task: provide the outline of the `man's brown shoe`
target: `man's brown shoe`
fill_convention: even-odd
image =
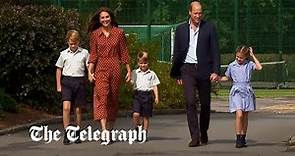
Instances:
[[[195,147],[200,146],[200,141],[198,140],[193,140],[187,145],[190,147]]]

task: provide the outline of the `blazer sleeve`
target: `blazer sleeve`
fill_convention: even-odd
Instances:
[[[217,74],[220,75],[220,56],[218,44],[218,40],[217,33],[216,29],[214,25],[212,25],[211,35],[210,39],[210,43],[211,47],[210,46],[211,51],[213,64],[212,65],[212,72]]]
[[[170,72],[170,77],[176,79],[180,79],[181,75],[180,69],[182,65],[181,52],[180,47],[181,41],[180,37],[181,29],[179,27],[176,29],[175,36],[174,47],[172,59],[172,66]]]

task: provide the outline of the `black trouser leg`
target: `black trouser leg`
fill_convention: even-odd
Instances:
[[[208,139],[207,130],[208,132],[210,120],[211,98],[211,94],[210,96],[211,90],[211,85],[210,80],[199,80],[198,83],[198,90],[200,102],[201,107],[200,116],[200,125],[201,139],[203,143],[207,143]]]
[[[188,124],[190,133],[192,140],[199,140],[200,136],[199,124],[198,117],[197,107],[196,98],[197,81],[196,74],[196,69],[194,66],[184,65],[182,71],[182,78],[184,89],[184,96],[186,101],[187,117]]]

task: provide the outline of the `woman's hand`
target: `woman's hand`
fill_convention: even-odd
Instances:
[[[128,70],[126,75],[125,78],[126,82],[129,82],[131,79],[131,71]]]
[[[92,74],[88,74],[88,78],[91,83],[93,83],[95,80],[94,73],[90,73]]]

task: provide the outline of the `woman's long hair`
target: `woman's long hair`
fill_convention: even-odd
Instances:
[[[108,8],[106,7],[100,7],[93,17],[91,19],[89,23],[88,29],[88,33],[90,33],[94,31],[100,27],[101,26],[103,25],[100,22],[100,13],[102,12],[106,12],[110,15],[111,21],[111,25],[117,27],[118,27],[118,25],[115,19],[114,13]]]

